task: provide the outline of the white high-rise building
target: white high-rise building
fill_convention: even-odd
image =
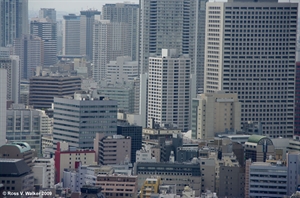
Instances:
[[[14,39],[19,38],[20,38],[22,34],[28,34],[28,0],[0,0],[0,45],[1,47],[5,47],[10,44],[13,44]]]
[[[19,56],[11,56],[8,58],[0,58],[0,68],[2,69],[6,69],[7,71],[7,100],[13,101],[15,104],[19,103],[20,91],[20,63]]]
[[[188,54],[191,60],[191,73],[197,74],[197,87],[193,88],[192,87],[194,94],[203,92],[204,55],[205,31],[205,12],[207,0],[161,0],[157,1],[147,0],[140,0],[140,26],[139,30],[140,34],[139,41],[139,58],[140,73],[144,73],[148,72],[149,64],[149,57],[152,56],[161,55],[161,49],[177,49],[180,54]]]
[[[148,108],[147,112],[148,118],[148,127],[151,127],[152,120],[159,124],[170,124],[184,131],[189,130],[189,126],[190,94],[190,81],[191,59],[186,55],[181,55],[174,49],[163,49],[160,57],[149,57],[149,68],[148,91]]]
[[[294,116],[295,72],[297,29],[297,14],[298,4],[294,3],[279,3],[275,0],[257,1],[231,1],[227,2],[207,2],[206,17],[205,70],[205,92],[211,93],[217,90],[223,90],[230,93],[238,93],[239,100],[242,103],[241,122],[254,121],[258,121],[262,123],[264,135],[272,137],[292,137],[294,130]]]
[[[45,18],[39,19],[40,18],[36,18],[32,20],[30,24],[30,30],[32,35],[40,37],[43,41],[43,58],[44,56],[43,62],[43,66],[48,66],[56,64],[57,60],[56,47],[57,49],[57,27],[56,22],[54,22],[50,19],[49,18]]]
[[[6,116],[7,90],[7,71],[6,69],[2,69],[0,68],[0,106],[0,142],[0,146],[4,145],[6,142]]]
[[[80,16],[78,16],[74,14],[68,14],[70,15],[63,16],[63,55],[80,55]]]

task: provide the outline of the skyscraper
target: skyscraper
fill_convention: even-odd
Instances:
[[[6,142],[6,110],[7,92],[7,73],[6,69],[2,69],[0,68],[0,105],[0,110],[1,108],[0,115],[0,146],[4,145]]]
[[[93,56],[93,29],[95,18],[96,15],[100,15],[100,12],[96,10],[87,10],[85,11],[81,11],[80,22],[80,54],[82,55],[86,55],[87,60],[92,60]]]
[[[157,124],[167,124],[172,125],[183,131],[189,130],[190,94],[190,81],[191,59],[186,55],[181,55],[175,50],[163,49],[161,57],[149,57],[149,68],[148,91],[148,111],[147,109],[148,117],[148,127],[151,127],[153,118]]]
[[[76,16],[75,14],[71,14],[63,16],[63,55],[80,55],[80,16]]]
[[[129,35],[130,46],[128,46],[130,49],[130,54],[127,56],[131,56],[133,61],[137,60],[138,52],[138,42],[137,44],[138,38],[138,21],[139,5],[137,4],[122,3],[118,3],[116,4],[105,4],[102,8],[102,18],[105,20],[110,20],[111,22],[124,23],[128,26],[127,30]]]
[[[39,18],[47,18],[51,20],[52,22],[56,23],[56,10],[53,8],[41,8],[39,11]]]
[[[8,58],[0,58],[0,68],[2,69],[6,69],[7,71],[7,100],[13,101],[13,102],[17,104],[19,103],[20,91],[20,61],[18,56],[11,56]]]
[[[43,53],[44,51],[44,57],[43,66],[48,66],[53,65],[57,63],[56,51],[57,45],[57,35],[56,37],[57,32],[57,28],[56,23],[49,19],[45,18],[40,19],[36,18],[31,21],[30,26],[30,30],[32,35],[40,37],[43,41],[44,43],[44,47]]]
[[[205,92],[211,93],[217,90],[224,90],[230,93],[238,93],[239,100],[242,103],[241,122],[254,121],[261,121],[263,128],[263,134],[272,137],[292,137],[294,130],[294,114],[296,46],[297,34],[297,14],[298,4],[294,3],[279,3],[275,0],[259,1],[233,1],[225,2],[211,2],[207,3],[205,56]]]
[[[7,0],[0,0],[0,47],[4,47],[8,45],[9,44],[13,44],[14,39],[21,37],[22,34],[28,34],[28,0],[13,0],[15,1]]]
[[[198,93],[203,91],[204,56],[205,30],[205,8],[206,0],[175,0],[177,1],[169,0],[140,0],[140,10],[139,51],[139,58],[140,73],[146,73],[149,69],[149,57],[152,56],[161,55],[161,49],[177,49],[180,54],[188,54],[191,59],[191,73],[196,74],[197,86],[192,91],[194,95],[198,92]]]
[[[19,56],[20,60],[20,71],[21,79],[28,79],[35,74],[34,73],[34,72],[38,66],[42,66],[44,61],[44,43],[42,39],[40,37],[26,34],[28,35],[23,35],[19,38],[18,38],[14,41],[13,54]]]

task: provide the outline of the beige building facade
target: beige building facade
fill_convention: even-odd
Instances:
[[[227,93],[220,91],[213,93],[207,93],[198,95],[198,97],[192,100],[192,138],[197,139],[204,139],[213,138],[216,133],[221,133],[225,132],[229,130],[239,131],[241,128],[241,104],[238,99],[238,95],[234,93]]]

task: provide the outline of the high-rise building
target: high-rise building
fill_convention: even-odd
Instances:
[[[80,55],[80,16],[78,16],[74,14],[71,14],[63,16],[63,44],[62,48],[63,47],[62,51],[63,55]]]
[[[43,66],[48,66],[53,65],[57,63],[56,51],[57,45],[57,27],[56,22],[55,22],[48,18],[44,18],[40,19],[36,18],[31,21],[30,26],[30,31],[32,35],[40,37],[43,40],[44,44],[44,51],[43,49],[44,55],[44,59]]]
[[[77,91],[81,89],[81,79],[80,77],[72,76],[57,76],[53,75],[55,76],[35,76],[30,78],[29,93],[29,104],[33,106],[36,109],[50,109],[54,100],[54,97],[61,97],[67,95],[72,95]]]
[[[0,0],[0,45],[1,47],[5,47],[10,44],[13,44],[14,39],[21,37],[22,34],[28,34],[28,0],[16,0],[12,1],[10,0]]]
[[[7,100],[13,101],[15,103],[19,103],[20,91],[20,61],[18,56],[11,56],[8,58],[0,58],[0,68],[2,69],[6,69],[7,71]]]
[[[169,0],[161,0],[157,1],[147,0],[140,0],[140,17],[139,59],[140,73],[142,74],[148,72],[149,68],[149,57],[155,55],[161,55],[162,49],[177,49],[180,54],[188,54],[191,59],[191,72],[189,73],[197,74],[197,88],[195,87],[192,93],[199,93],[203,91],[204,56],[205,30],[205,8],[206,0],[179,0],[175,1]]]
[[[90,61],[93,57],[93,28],[96,15],[100,16],[100,12],[96,10],[88,10],[84,11],[81,11],[80,22],[80,54],[82,55],[86,55],[86,59]]]
[[[226,2],[211,2],[207,3],[205,56],[205,92],[211,93],[217,90],[224,90],[230,93],[237,93],[242,106],[241,122],[254,121],[261,121],[263,129],[263,134],[273,137],[292,137],[294,130],[294,110],[296,58],[297,22],[297,14],[298,4],[294,3],[279,3],[275,0],[259,1],[233,1]]]
[[[127,32],[128,27],[126,23],[112,22],[108,20],[95,20],[94,27],[93,35],[94,39],[93,50],[93,62],[94,66],[93,71],[93,76],[94,80],[98,82],[98,81],[103,80],[106,76],[106,66],[110,61],[114,61],[120,56],[130,56],[130,47],[129,49],[130,41],[128,31]]]
[[[0,146],[4,145],[6,142],[6,116],[7,90],[7,71],[6,69],[2,69],[0,68],[0,106],[1,111],[0,112],[0,130],[1,128],[0,135]]]
[[[107,98],[101,97],[96,94],[91,94],[84,91],[79,91],[74,94],[74,97],[59,98],[57,97],[54,98],[54,115],[53,138],[53,144],[55,148],[58,141],[59,142],[67,142],[70,146],[82,149],[89,149],[93,148],[94,144],[94,139],[97,133],[106,133],[112,135],[117,134],[117,101],[108,100]]]
[[[102,18],[105,20],[110,20],[111,22],[124,23],[128,26],[127,30],[129,34],[130,46],[128,46],[130,49],[130,54],[128,54],[134,61],[137,60],[138,52],[138,33],[139,35],[138,28],[139,27],[138,22],[139,4],[119,3],[115,3],[117,4],[105,4],[102,8]]]
[[[207,93],[199,95],[197,98],[192,99],[191,120],[192,139],[206,139],[215,137],[216,133],[223,133],[229,131],[241,131],[241,104],[238,100],[237,94],[231,94],[220,91],[216,93]]]
[[[190,93],[191,95],[190,88],[190,82],[191,60],[187,55],[181,55],[175,50],[163,49],[161,57],[149,57],[149,69],[148,92],[148,127],[150,127],[153,121],[159,124],[169,124],[175,126],[179,129],[185,131],[189,130]]]
[[[40,37],[26,34],[28,35],[23,35],[19,38],[14,41],[13,54],[19,56],[20,60],[20,71],[21,79],[28,79],[35,74],[34,73],[34,72],[38,66],[42,66],[44,62],[44,43],[42,39]]]
[[[294,135],[299,135],[300,137],[300,62],[296,62],[296,73],[295,90],[295,106],[294,129]]]
[[[51,20],[52,22],[56,23],[56,10],[53,8],[41,8],[39,11],[39,18],[47,18]]]

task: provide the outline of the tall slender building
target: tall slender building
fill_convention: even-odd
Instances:
[[[154,0],[140,0],[140,16],[139,45],[139,57],[140,73],[146,73],[149,69],[149,57],[152,56],[161,55],[161,49],[177,49],[180,54],[188,54],[191,59],[191,73],[196,74],[197,86],[192,91],[195,96],[198,91],[198,93],[203,91],[204,58],[205,28],[205,5],[208,0]]]
[[[183,131],[189,131],[190,99],[190,79],[191,59],[186,55],[181,55],[175,50],[163,49],[161,57],[149,57],[149,68],[148,91],[148,127],[151,127],[153,119],[157,124],[167,124],[172,125]]]
[[[44,62],[44,43],[42,39],[40,37],[31,35],[22,35],[22,36],[14,41],[13,54],[19,56],[20,60],[20,71],[21,79],[28,79],[33,76],[37,66],[42,66]]]
[[[85,11],[81,11],[80,22],[80,54],[82,55],[86,55],[87,60],[92,60],[93,56],[93,29],[95,18],[95,16],[100,15],[100,12],[96,10],[87,10]]]
[[[242,103],[241,122],[254,121],[262,122],[263,134],[272,137],[292,137],[294,130],[294,109],[296,62],[297,18],[298,3],[280,3],[275,0],[249,0],[245,1],[237,0],[226,2],[207,2],[206,21],[205,66],[205,92],[211,93],[217,90],[223,90],[230,93],[238,93],[239,100]]]
[[[127,30],[129,35],[128,39],[130,40],[130,45],[127,47],[130,47],[130,54],[127,56],[131,56],[133,61],[137,60],[138,52],[138,21],[139,5],[137,4],[123,3],[117,3],[115,4],[105,4],[102,8],[102,18],[105,20],[110,20],[111,22],[124,23],[128,26]]]
[[[6,142],[6,113],[7,91],[7,71],[6,69],[2,69],[0,68],[0,105],[0,110],[1,108],[0,115],[0,146],[4,145]]]
[[[74,14],[71,14],[63,16],[63,55],[80,55],[80,16],[78,16]]]
[[[56,37],[57,32],[57,28],[56,23],[51,20],[47,18],[46,19],[44,18],[40,19],[36,18],[31,21],[30,26],[30,30],[32,35],[40,37],[43,40],[44,44],[43,48],[44,56],[43,66],[48,66],[53,65],[57,63],[56,51],[57,45],[57,35]]]
[[[18,56],[11,56],[8,58],[0,58],[0,68],[2,69],[6,69],[7,71],[7,100],[13,101],[16,105],[17,104],[19,103],[20,91],[20,61]]]
[[[52,22],[56,23],[56,10],[53,8],[41,8],[39,11],[39,18],[47,18],[51,20]]]
[[[28,0],[0,0],[0,47],[4,47],[10,44],[13,44],[14,39],[21,37],[22,34],[28,34]]]

